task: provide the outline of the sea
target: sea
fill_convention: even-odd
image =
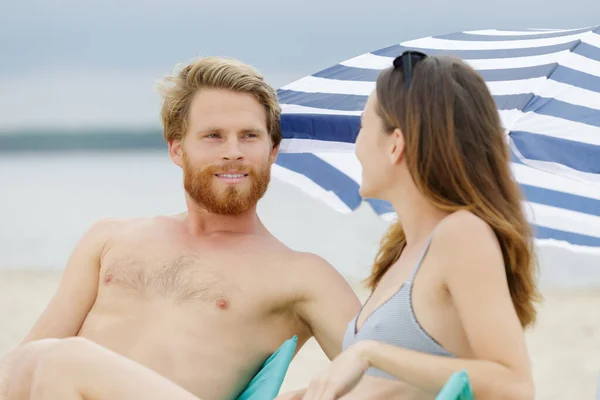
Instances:
[[[86,229],[98,219],[108,217],[139,217],[179,213],[185,210],[184,195],[181,170],[171,162],[159,132],[150,131],[121,133],[111,132],[91,132],[85,138],[73,132],[27,133],[0,135],[0,269],[62,270],[73,248]],[[328,261],[350,281],[358,282],[368,275],[380,239],[389,223],[378,217],[366,203],[350,214],[341,213],[330,208],[318,199],[308,195],[289,183],[273,178],[266,194],[257,207],[259,215],[269,230],[287,245],[297,250],[317,253]],[[564,246],[543,244],[538,247],[541,268],[540,281],[542,285],[569,288],[600,287],[600,255],[575,252]]]

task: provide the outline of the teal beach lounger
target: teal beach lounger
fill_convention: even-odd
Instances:
[[[297,336],[294,337],[284,342],[265,362],[259,371],[236,400],[272,400],[278,395],[295,352],[297,344]],[[437,396],[435,400],[474,400],[474,399],[467,373],[463,370],[453,374],[448,380]]]
[[[451,376],[437,396],[435,400],[474,400],[474,397],[467,373],[463,370],[455,373]]]
[[[297,343],[297,336],[294,337],[284,342],[265,362],[260,370],[255,376],[242,393],[238,396],[236,400],[272,400],[277,396],[279,392],[296,349]]]

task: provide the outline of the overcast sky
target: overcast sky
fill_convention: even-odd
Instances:
[[[0,131],[22,126],[55,127],[66,126],[135,124],[156,125],[159,100],[154,88],[154,81],[172,70],[174,65],[200,54],[233,56],[258,67],[272,85],[277,87],[351,57],[409,39],[475,29],[572,28],[600,25],[600,2],[596,0],[512,0],[497,2],[486,0],[429,1],[371,0],[235,0],[231,1],[179,0],[3,0],[0,5]]]

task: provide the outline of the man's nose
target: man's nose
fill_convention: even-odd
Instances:
[[[228,140],[226,144],[226,148],[223,157],[224,160],[231,161],[238,161],[243,159],[243,154],[240,147],[240,144],[237,138],[233,138]]]

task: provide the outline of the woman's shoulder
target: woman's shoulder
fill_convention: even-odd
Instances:
[[[460,243],[483,242],[491,240],[495,240],[495,234],[491,226],[483,219],[471,212],[466,210],[462,210],[452,213],[441,221],[436,229],[435,235],[438,240],[442,239]]]
[[[450,215],[440,222],[434,234],[431,251],[435,257],[442,261],[445,269],[450,269],[454,274],[457,270],[466,271],[472,268],[476,268],[482,264],[502,266],[503,261],[502,250],[492,227],[484,220],[471,212],[461,210]]]

